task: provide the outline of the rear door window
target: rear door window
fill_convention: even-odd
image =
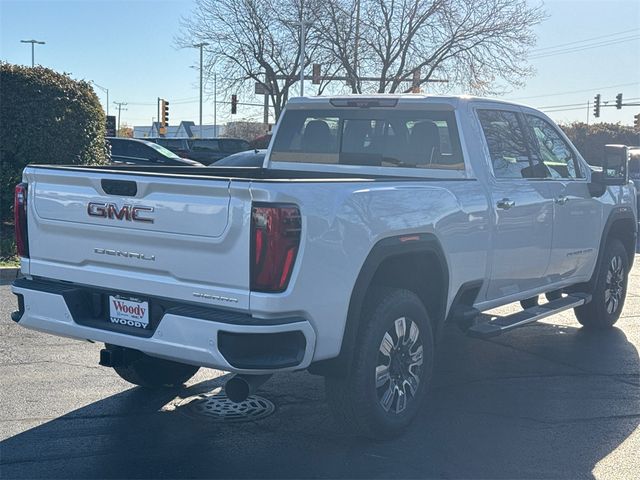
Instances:
[[[346,109],[323,110],[291,110],[286,112],[275,139],[270,158],[275,162],[292,162],[416,168],[436,168],[464,170],[464,163],[453,111],[448,110]]]

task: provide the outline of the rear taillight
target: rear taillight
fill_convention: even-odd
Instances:
[[[299,209],[295,205],[279,204],[253,204],[252,211],[251,236],[252,240],[251,251],[251,290],[256,291],[276,293],[284,291],[287,287],[297,255],[300,242],[301,220]]]
[[[14,221],[15,237],[18,255],[21,257],[29,257],[29,249],[27,231],[27,183],[21,183],[15,186],[14,209]]]

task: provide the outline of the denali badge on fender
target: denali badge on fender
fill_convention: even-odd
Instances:
[[[144,212],[153,212],[155,208],[129,205],[124,205],[119,209],[115,203],[108,203],[90,202],[87,207],[87,213],[91,216],[112,219],[153,223],[154,221],[152,218],[141,216]]]

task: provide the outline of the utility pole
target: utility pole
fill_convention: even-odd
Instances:
[[[120,129],[120,126],[121,110],[123,110],[123,108],[122,107],[127,105],[127,103],[123,102],[114,102],[116,101],[112,102],[118,107],[118,112],[117,129],[116,136],[118,136],[118,133]],[[125,108],[124,110],[126,111],[127,109]]]
[[[203,115],[203,48],[210,44],[203,42],[193,45],[194,48],[199,48],[200,50],[200,107],[199,112],[200,138],[204,137],[203,136],[202,126],[203,120],[202,121]]]
[[[588,99],[587,104],[587,109],[586,114],[587,112],[586,118],[586,122],[587,126],[589,125],[589,121],[590,107],[590,102]]]
[[[94,85],[96,87],[100,89],[104,92],[106,93],[106,116],[109,116],[109,90],[106,88],[99,85],[92,80],[89,82]]]
[[[44,45],[45,43],[44,41],[40,41],[32,39],[33,40],[21,40],[21,43],[31,43],[32,63],[32,67],[36,66],[35,65],[34,52],[34,48],[35,44]]]

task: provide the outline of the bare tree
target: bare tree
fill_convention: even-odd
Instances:
[[[395,92],[410,89],[415,71],[421,72],[419,84],[423,84],[437,76],[447,78],[450,86],[458,86],[477,93],[487,93],[494,90],[500,81],[517,86],[531,71],[526,62],[527,50],[535,44],[535,36],[531,28],[544,19],[542,7],[528,7],[525,0],[327,0],[324,19],[316,24],[322,38],[321,45],[332,53],[340,63],[353,91],[359,93],[365,90],[361,78],[366,77],[381,77],[375,87],[378,92]],[[356,22],[358,8],[361,12],[360,22]]]
[[[221,91],[226,94],[241,93],[252,97],[255,82],[261,83],[267,91],[277,120],[299,79],[300,22],[303,18],[311,23],[306,36],[306,52],[303,64],[308,73],[310,63],[321,63],[325,77],[316,93],[340,91],[343,87],[329,78],[335,76],[346,78],[348,87],[353,93],[409,91],[415,72],[420,72],[419,85],[439,77],[448,79],[447,89],[458,87],[476,93],[494,92],[502,85],[518,85],[531,71],[526,60],[528,50],[536,43],[532,28],[545,18],[541,7],[529,7],[525,0],[196,0],[192,17],[183,19],[183,32],[177,43],[183,47],[206,41],[205,67],[209,75],[216,72]],[[377,82],[362,81],[368,77],[380,78]]]
[[[250,141],[268,133],[268,126],[263,123],[255,122],[248,120],[241,120],[227,123],[224,130],[223,137],[241,138]]]
[[[314,14],[316,0],[196,0],[192,17],[182,19],[182,35],[177,40],[178,45],[185,47],[202,42],[208,43],[206,51],[206,72],[216,72],[223,92],[229,93],[241,91],[252,95],[255,82],[261,83],[267,90],[277,118],[289,97],[291,88],[299,79],[299,67],[300,46],[299,23],[302,18],[311,18]],[[318,48],[318,32],[308,30],[306,42],[305,68],[310,64],[310,59],[319,57]]]

